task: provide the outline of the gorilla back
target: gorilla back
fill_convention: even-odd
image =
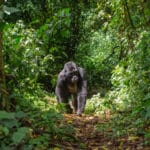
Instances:
[[[68,113],[71,113],[72,111],[72,110],[69,104],[69,99],[71,95],[73,95],[73,99],[72,104],[75,114],[76,113],[79,115],[81,115],[84,110],[85,104],[86,104],[87,90],[87,81],[85,76],[85,72],[83,68],[77,66],[74,62],[70,61],[64,65],[64,67],[60,73],[59,73],[56,87],[55,91],[58,103],[64,103],[66,107]]]

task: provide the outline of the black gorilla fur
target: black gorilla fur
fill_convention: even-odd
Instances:
[[[71,95],[73,95],[73,99],[72,103],[74,110],[74,112],[78,114],[79,115],[81,115],[84,110],[85,104],[86,104],[87,90],[87,81],[85,77],[85,72],[83,68],[77,66],[74,62],[70,61],[64,65],[64,66],[63,70],[59,73],[56,87],[55,91],[57,98],[58,103],[64,103],[66,107],[68,113],[72,112],[72,110],[69,104],[69,99]]]

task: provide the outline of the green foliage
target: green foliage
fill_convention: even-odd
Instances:
[[[21,141],[25,139],[27,135],[28,133],[29,135],[29,128],[25,127],[20,127],[22,128],[18,128],[18,129],[14,134],[13,132],[12,139],[12,140],[15,145],[21,143]]]
[[[85,113],[89,114],[93,113],[94,114],[105,114],[107,110],[108,111],[111,107],[112,109],[112,102],[106,98],[102,97],[101,96],[99,92],[98,94],[94,95],[93,96],[91,99],[87,100],[86,108],[85,109]]]
[[[147,109],[149,108],[149,102],[148,104],[149,98],[149,88],[148,90],[149,85],[149,81],[150,81],[148,76],[149,70],[149,59],[148,59],[150,55],[149,49],[147,46],[149,42],[149,32],[148,32],[143,31],[145,32],[143,32],[139,34],[139,38],[137,41],[137,46],[136,44],[137,49],[128,59],[128,61],[124,62],[124,61],[118,66],[116,68],[113,72],[112,78],[112,82],[114,86],[115,86],[117,90],[112,94],[115,100],[119,99],[118,100],[118,102],[123,103],[121,104],[127,108],[135,106],[135,110],[138,114],[140,111],[143,119],[144,115],[143,117],[144,113],[146,118],[148,113]],[[141,105],[144,106],[140,109],[139,109]],[[129,67],[124,67],[127,66]]]
[[[41,105],[37,105],[36,108],[30,101],[30,106],[26,104],[26,113],[25,113],[21,111],[16,112],[12,112],[0,111],[0,137],[1,141],[0,143],[1,147],[0,148],[3,149],[7,149],[16,148],[20,146],[25,149],[39,148],[46,149],[49,147],[50,141],[53,140],[74,141],[73,137],[74,131],[73,126],[68,124],[68,125],[63,123],[63,118],[62,114],[58,113],[50,103],[49,105],[51,106],[46,106],[47,104],[46,105],[47,100],[43,101],[45,108]],[[36,103],[36,100],[33,101]]]
[[[109,80],[111,75],[111,71],[114,66],[116,63],[116,57],[112,55],[113,48],[115,44],[115,43],[112,42],[115,40],[110,33],[106,34],[105,34],[101,31],[96,31],[92,33],[91,32],[89,39],[86,39],[89,41],[81,42],[78,48],[78,50],[76,54],[76,58],[81,64],[85,69],[87,72],[88,85],[91,87],[92,87],[95,85],[100,85],[101,83],[101,86],[107,88],[110,86],[110,82]],[[106,66],[106,62],[107,60],[107,64]]]
[[[28,148],[32,149],[31,148],[43,149],[47,149],[48,145],[49,147],[49,142],[50,138],[49,134],[44,133],[43,135],[40,135],[36,138],[30,140],[29,145],[27,145],[25,146],[26,150]]]
[[[62,115],[57,112],[65,113],[64,105],[56,105],[55,98],[47,98],[45,90],[54,92],[58,72],[62,69],[64,62],[71,60],[75,61],[86,70],[90,95],[95,94],[91,99],[87,101],[85,112],[90,113],[104,114],[109,110],[114,114],[107,126],[103,127],[98,125],[96,129],[104,131],[108,128],[112,129],[112,137],[118,137],[125,134],[142,134],[148,142],[149,136],[148,129],[150,114],[150,80],[149,76],[150,72],[150,49],[149,45],[150,41],[150,30],[149,23],[150,9],[149,11],[150,2],[138,0],[107,0],[95,1],[91,0],[86,3],[82,1],[74,3],[70,1],[51,1],[47,0],[43,1],[28,0],[28,1],[9,0],[4,2],[4,4],[0,11],[0,19],[5,20],[5,24],[0,22],[0,29],[3,30],[3,52],[5,68],[5,74],[14,76],[14,79],[7,81],[8,93],[12,108],[17,112],[9,113],[4,111],[0,111],[0,129],[1,149],[19,148],[30,149],[34,148],[39,149],[46,149],[49,145],[48,141],[53,139],[71,141],[71,137],[74,131],[72,126],[67,126],[62,123]],[[81,148],[85,148],[85,145],[80,145]]]
[[[32,111],[29,111],[28,114],[29,118],[28,118],[32,123],[32,128],[37,137],[30,139],[29,143],[24,146],[27,147],[32,147],[41,149],[46,149],[48,148],[51,141],[56,140],[71,141],[73,140],[72,136],[74,133],[74,131],[73,126],[69,125],[63,123],[63,118],[62,114],[61,114],[56,111],[57,110],[57,106],[55,103],[57,102],[55,102],[49,101],[48,103],[43,101],[44,104],[45,102],[45,109],[43,109],[43,106],[39,105],[38,104],[36,108],[31,108]],[[53,145],[55,144],[53,143],[52,143]],[[43,110],[38,110],[41,109]],[[50,103],[52,102],[52,104]],[[36,104],[36,101],[35,102]]]
[[[5,111],[0,111],[0,119],[14,119],[15,117],[13,113],[9,113]]]
[[[4,5],[3,8],[3,12],[7,14],[8,15],[9,15],[18,11],[20,11],[16,8],[12,7],[8,7]]]
[[[105,20],[101,20],[100,29],[105,35],[104,40],[109,34],[111,46],[106,41],[106,47],[103,40],[98,40],[100,43],[94,43],[94,46],[98,45],[98,48],[102,45],[101,49],[96,53],[98,57],[98,61],[94,57],[93,62],[96,62],[96,64],[92,65],[87,56],[88,52],[84,54],[85,59],[82,59],[82,63],[85,63],[88,59],[90,66],[86,67],[94,74],[91,70],[99,70],[102,66],[101,59],[101,55],[98,52],[110,49],[111,59],[114,60],[109,62],[110,58],[106,56],[107,65],[104,66],[104,70],[105,69],[112,64],[110,70],[110,75],[107,79],[107,82],[111,75],[112,90],[107,94],[109,104],[112,111],[117,114],[112,120],[111,124],[108,126],[113,128],[113,135],[119,136],[123,134],[128,134],[132,129],[134,134],[138,134],[138,130],[142,134],[147,134],[146,129],[149,123],[149,105],[150,107],[149,98],[149,81],[150,83],[149,74],[149,60],[150,55],[149,46],[149,28],[147,25],[147,10],[148,2],[144,3],[141,1],[114,1],[116,0],[106,3],[100,2],[98,6],[97,11],[91,12],[89,16],[91,19],[86,26],[88,30],[94,25],[95,21],[97,22],[98,16],[99,15]],[[82,45],[83,50],[90,49],[91,54],[89,55],[91,60],[95,50],[97,49],[96,47],[91,47],[92,43],[90,44],[91,32],[88,37],[90,36],[90,38],[84,43]],[[94,103],[86,106],[91,107],[92,110],[95,110],[95,106],[98,102],[92,102]],[[106,79],[108,73],[104,71],[104,79]],[[97,82],[99,78],[92,78]],[[98,69],[95,69],[97,64],[99,65]],[[98,107],[100,108],[104,105],[102,104]],[[93,32],[96,32],[97,30],[95,26],[96,31]],[[98,39],[97,35],[96,39]],[[101,76],[100,74],[99,80]],[[88,34],[84,35],[87,36]]]
[[[4,6],[2,1],[0,4],[0,20],[3,20],[4,18],[4,14],[10,15],[11,14],[19,11],[17,8],[13,7],[7,7],[5,4]],[[1,4],[2,2],[2,6]]]
[[[36,39],[36,34],[34,30],[32,29],[25,29],[25,26],[22,21],[18,21],[15,26],[9,26],[5,29],[4,36],[4,51],[6,63],[5,67],[6,71],[7,74],[11,74],[14,75],[19,84],[20,89],[24,89],[26,86],[26,90],[30,90],[34,88],[35,84],[32,84],[36,82],[39,72],[42,71],[42,66],[40,70],[40,65],[42,58],[43,53],[44,52],[40,51],[40,41],[37,37]]]
[[[25,114],[25,113],[21,111],[19,112],[9,112],[9,113],[5,111],[0,111],[0,129],[0,140],[1,138],[0,147],[1,149],[5,149],[17,146],[22,143],[23,143],[24,140],[29,138],[29,134],[31,133],[31,129],[28,127],[20,127],[22,126],[22,122],[21,124],[20,119],[24,119],[26,115]]]

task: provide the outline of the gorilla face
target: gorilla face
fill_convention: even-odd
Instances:
[[[79,79],[78,75],[78,71],[76,70],[74,70],[74,71],[70,73],[70,82],[74,84],[75,83],[77,83]]]
[[[75,63],[73,62],[69,62],[65,64],[64,68],[67,78],[68,83],[71,84],[76,84],[78,82],[79,78],[79,74],[78,69]]]

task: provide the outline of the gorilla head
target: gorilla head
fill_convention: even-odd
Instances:
[[[76,84],[79,80],[79,75],[78,71],[79,73],[77,66],[74,62],[71,61],[67,63],[64,65],[64,70],[66,75],[67,83],[72,84]]]

